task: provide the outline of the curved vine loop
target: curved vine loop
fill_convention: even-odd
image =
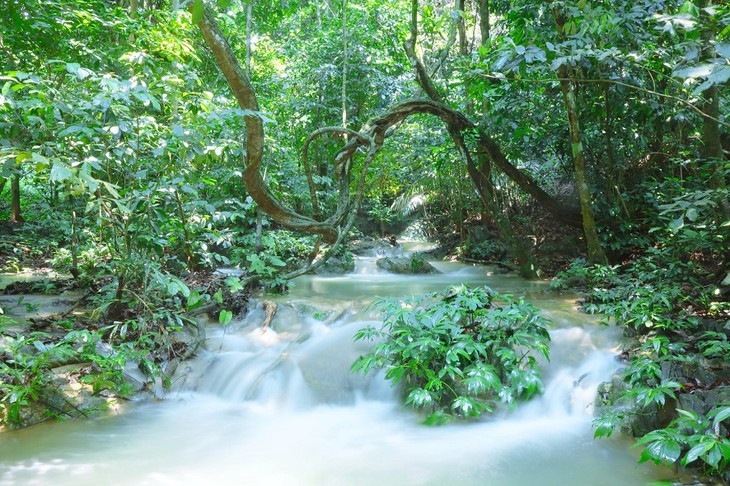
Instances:
[[[359,132],[347,128],[334,126],[328,126],[316,130],[309,135],[305,141],[302,151],[302,161],[309,187],[313,216],[314,220],[321,221],[320,209],[316,192],[316,186],[313,180],[312,171],[309,162],[309,147],[314,139],[327,133],[335,133],[359,139],[361,143],[365,144],[372,145],[372,141],[368,139]],[[346,211],[350,203],[349,198],[349,164],[346,168],[341,166],[341,161],[335,160],[335,172],[340,186],[339,191],[340,196],[339,200],[337,214],[341,211]]]
[[[479,149],[486,153],[490,160],[518,185],[541,202],[551,213],[573,220],[575,215],[561,206],[529,177],[509,162],[500,150],[495,141],[460,112],[442,103],[429,100],[413,100],[398,104],[366,124],[360,132],[338,127],[328,127],[315,131],[308,139],[304,154],[315,137],[328,132],[344,133],[353,136],[335,156],[335,168],[340,186],[339,200],[335,213],[323,221],[317,220],[321,215],[307,159],[305,168],[309,173],[308,180],[315,213],[314,218],[303,215],[284,205],[272,192],[261,176],[260,170],[263,157],[264,135],[263,122],[257,99],[249,81],[220,30],[207,5],[202,14],[196,21],[206,43],[214,55],[219,66],[244,114],[246,131],[246,156],[243,178],[246,189],[262,210],[279,223],[292,229],[320,235],[323,241],[336,244],[342,241],[344,229],[350,227],[362,198],[365,173],[384,140],[393,133],[396,127],[408,117],[415,114],[429,114],[439,117],[452,133],[470,132],[474,135]],[[349,191],[349,182],[353,156],[359,148],[367,148],[368,153],[363,167],[354,206]],[[195,2],[189,2],[190,9]]]

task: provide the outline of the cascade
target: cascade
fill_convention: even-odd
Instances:
[[[159,484],[347,485],[553,485],[639,485],[673,475],[670,471],[650,465],[636,465],[636,454],[622,438],[593,441],[591,425],[593,399],[598,385],[620,367],[616,359],[618,336],[613,329],[597,326],[590,317],[575,312],[570,298],[544,294],[545,283],[527,282],[510,275],[492,275],[487,267],[438,263],[440,274],[424,276],[392,275],[361,265],[352,275],[330,277],[311,275],[298,278],[289,295],[276,297],[279,309],[270,326],[262,330],[263,311],[259,306],[224,328],[211,323],[205,350],[182,367],[166,400],[142,403],[129,413],[85,422],[52,423],[0,435],[0,485]],[[484,284],[504,293],[526,294],[553,321],[551,361],[544,364],[545,393],[532,401],[482,421],[438,427],[422,426],[419,415],[400,406],[396,394],[382,375],[362,376],[350,374],[350,365],[368,346],[352,340],[357,328],[376,322],[368,306],[376,296],[404,296],[434,291],[459,283]]]

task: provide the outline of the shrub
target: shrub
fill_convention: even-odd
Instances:
[[[438,423],[454,416],[473,417],[492,412],[496,403],[510,404],[518,400],[528,399],[544,390],[536,354],[549,359],[549,337],[546,321],[531,304],[492,291],[486,287],[472,288],[458,286],[439,293],[428,294],[405,301],[389,298],[376,301],[375,306],[385,320],[379,329],[368,325],[356,334],[356,340],[380,340],[371,352],[360,357],[353,365],[353,370],[364,372],[384,368],[386,378],[401,386],[406,404],[431,413],[426,423]]]

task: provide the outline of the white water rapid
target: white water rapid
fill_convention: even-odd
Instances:
[[[514,276],[490,276],[489,268],[437,262],[440,276],[397,276],[377,272],[367,258],[353,274],[337,277],[306,276],[298,279],[290,294],[276,298],[280,308],[270,327],[262,331],[263,312],[259,307],[225,329],[210,325],[206,349],[184,366],[166,400],[141,403],[127,413],[88,421],[48,423],[28,429],[0,434],[0,485],[505,485],[623,485],[642,485],[672,475],[668,470],[637,464],[637,451],[629,449],[630,443],[622,438],[592,440],[592,400],[599,383],[609,378],[618,366],[615,356],[618,337],[614,329],[601,327],[573,309],[572,299],[545,293],[546,284],[526,282]],[[375,296],[403,296],[433,291],[457,283],[485,284],[501,292],[524,294],[552,320],[552,360],[545,368],[546,394],[509,413],[475,423],[430,427],[422,426],[417,415],[399,406],[390,385],[380,377],[363,378],[349,373],[350,365],[366,346],[351,339],[356,329],[373,321],[367,307]]]

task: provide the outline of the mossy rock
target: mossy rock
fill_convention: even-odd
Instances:
[[[675,400],[669,400],[662,406],[652,404],[642,409],[636,406],[634,400],[625,398],[624,393],[628,386],[622,379],[620,374],[615,374],[610,382],[605,382],[598,386],[596,401],[596,416],[600,416],[609,410],[621,410],[621,421],[616,425],[623,434],[633,437],[640,437],[653,430],[665,427],[676,417],[674,410],[676,405]]]
[[[86,418],[97,415],[105,410],[116,409],[121,405],[118,398],[102,393],[94,395],[92,386],[78,380],[83,370],[89,367],[91,363],[81,363],[57,367],[52,370],[53,376],[49,384],[38,393],[38,398],[26,406],[22,407],[18,421],[8,422],[6,417],[0,417],[8,429],[18,429],[35,425],[56,417],[63,418]],[[0,426],[0,431],[4,430]]]
[[[332,256],[322,265],[315,270],[315,273],[319,275],[340,275],[353,272],[355,267],[353,257],[349,256],[341,257]]]
[[[418,253],[415,253],[409,257],[408,256],[396,257],[387,257],[376,260],[376,266],[381,269],[392,273],[401,274],[429,274],[440,273],[435,268]]]

